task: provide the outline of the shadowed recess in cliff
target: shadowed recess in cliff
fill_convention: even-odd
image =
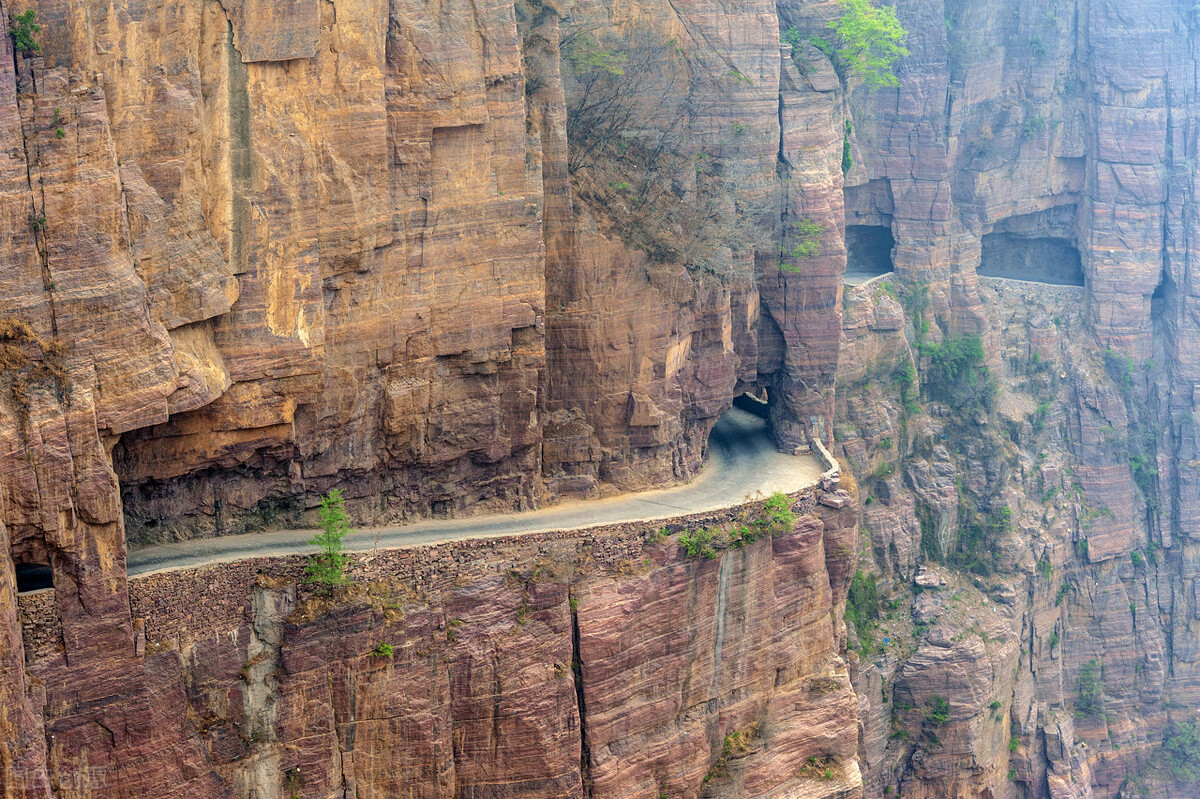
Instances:
[[[846,230],[847,265],[845,275],[847,280],[858,278],[869,278],[893,272],[892,251],[895,241],[889,228],[881,225],[849,225]]]
[[[977,273],[982,276],[1015,279],[1061,285],[1084,286],[1084,276],[1080,253],[1070,241],[1058,238],[1027,239],[1007,233],[984,235],[982,243],[982,261]]]
[[[48,564],[22,563],[14,563],[18,594],[22,593],[53,588],[53,570]]]

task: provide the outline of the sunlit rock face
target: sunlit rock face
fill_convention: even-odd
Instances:
[[[296,6],[278,14],[264,6],[42,5],[42,56],[17,58],[12,123],[29,134],[15,146],[11,261],[25,264],[28,319],[54,302],[57,329],[100,404],[97,422],[120,484],[132,544],[242,532],[294,519],[331,487],[341,487],[364,521],[530,507],[545,501],[674,482],[695,475],[714,421],[740,391],[771,391],[775,436],[788,448],[828,434],[843,253],[839,152],[844,95],[828,63],[802,77],[780,45],[778,9],[770,2],[750,8],[648,6],[635,20],[605,3],[567,9],[524,3],[514,7]],[[598,149],[569,121],[582,114],[581,48],[623,47],[643,54],[616,146]],[[778,268],[800,218],[821,226],[821,250],[798,275]],[[72,303],[104,301],[104,312],[75,322]],[[121,276],[96,282],[101,259]]]
[[[899,0],[896,13],[910,32],[897,88],[865,92],[811,43],[841,11],[835,2],[494,4],[46,2],[37,3],[41,56],[0,48],[0,453],[0,537],[18,570],[0,569],[0,787],[13,796],[202,796],[408,790],[377,762],[408,758],[425,795],[500,795],[513,784],[529,795],[618,794],[857,796],[860,768],[867,797],[1190,796],[1160,745],[1200,700],[1196,556],[1200,542],[1200,456],[1195,415],[1200,353],[1192,262],[1196,9],[1146,0],[1054,6]],[[688,479],[699,468],[713,421],[744,390],[768,397],[773,436],[784,449],[824,439],[862,480],[860,548],[846,520],[710,564],[627,563],[586,584],[596,600],[573,609],[563,580],[542,594],[474,573],[441,608],[384,621],[404,642],[445,635],[437,613],[480,622],[461,634],[469,667],[456,672],[440,647],[404,655],[401,680],[368,658],[378,608],[289,623],[287,587],[209,582],[196,596],[232,608],[221,642],[152,636],[124,577],[126,546],[297,523],[331,487],[343,489],[359,522],[519,508]],[[929,381],[941,345],[978,333],[997,398],[976,408],[948,402]],[[580,126],[590,66],[612,42],[629,44],[616,129]],[[886,597],[882,619],[839,632],[853,554]],[[776,751],[722,766],[723,735],[755,726]],[[499,734],[481,718],[512,690],[529,701]],[[49,566],[53,592],[16,595],[34,566]],[[1103,711],[1078,713],[1082,685],[1092,680]],[[895,279],[842,290],[845,269],[865,279],[894,270]],[[405,712],[430,719],[425,739],[400,726]],[[284,740],[305,739],[303,762],[280,759]],[[516,622],[526,599],[542,616],[536,632]],[[838,666],[845,651],[859,697],[855,708]],[[285,686],[266,664],[283,659],[299,676]],[[824,778],[824,757],[836,757],[840,782]],[[923,388],[902,392],[910,362]]]

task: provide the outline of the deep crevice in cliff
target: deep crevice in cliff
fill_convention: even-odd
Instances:
[[[572,591],[570,597],[572,633],[572,654],[571,667],[573,675],[580,726],[579,734],[580,742],[580,769],[581,785],[584,796],[590,797],[592,793],[591,766],[591,757],[588,736],[588,728],[580,649],[580,636],[578,614],[575,597]]]
[[[228,24],[227,43],[228,88],[230,151],[230,172],[234,190],[231,195],[230,256],[235,274],[247,270],[247,255],[245,251],[245,232],[243,226],[248,214],[247,196],[252,180],[252,140],[249,95],[249,73],[235,44],[233,24],[231,20]]]

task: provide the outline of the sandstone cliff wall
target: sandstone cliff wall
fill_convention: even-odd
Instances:
[[[823,262],[827,284],[816,304],[824,353],[789,353],[808,333],[790,308],[804,292],[796,279],[779,280],[768,302],[778,335],[760,358],[758,272],[777,272],[787,194],[774,160],[781,131],[776,107],[782,64],[775,7],[644,5],[336,3],[72,3],[0,4],[2,17],[33,7],[43,27],[40,55],[0,48],[0,210],[4,240],[0,329],[0,506],[7,554],[1,594],[4,791],[20,796],[80,795],[102,777],[117,795],[218,795],[219,786],[259,784],[250,772],[213,771],[174,660],[143,657],[125,578],[126,546],[294,522],[333,486],[345,490],[358,521],[526,507],[567,495],[683,480],[700,466],[711,424],[739,391],[772,388],[777,435],[791,447],[828,422],[829,335],[837,320],[836,257]],[[692,216],[713,211],[720,224],[706,231],[703,259],[656,247],[681,225],[632,242],[619,231],[629,216],[597,197],[598,178],[571,172],[563,40],[582,30],[589,35],[651,32],[661,45],[654,58],[677,63],[693,110],[670,155],[681,183],[674,203]],[[25,627],[25,643],[60,641],[62,650],[32,672],[20,664],[13,563],[50,565],[55,592],[36,601],[51,616]],[[837,169],[792,156],[836,195]],[[277,647],[275,622],[265,621],[246,646]],[[689,782],[709,751],[700,746],[680,761]],[[837,137],[828,110],[818,103],[826,152]],[[634,116],[647,143],[663,115]],[[836,240],[837,208],[829,203],[822,221]],[[744,201],[728,202],[722,186],[744,185]],[[793,96],[813,91],[791,76]],[[542,776],[571,783],[570,770]],[[259,698],[270,675],[255,674]],[[676,758],[672,743],[654,761]],[[738,724],[755,712],[739,704]]]
[[[1194,79],[1195,8],[1181,3],[934,3],[898,2],[898,15],[913,32],[897,89],[853,96],[857,163],[847,190],[847,224],[888,226],[895,238],[894,261],[899,283],[848,292],[838,399],[838,449],[863,476],[864,519],[873,558],[862,561],[907,613],[885,612],[880,630],[896,645],[882,653],[867,645],[855,675],[864,711],[863,747],[868,797],[895,788],[910,796],[1189,796],[1196,786],[1179,784],[1161,744],[1197,708],[1191,478],[1194,398],[1190,260]],[[930,390],[931,346],[962,333],[980,333],[999,391],[992,408],[965,412]],[[1083,286],[1065,289],[986,280],[997,249],[1043,248],[1034,260],[1065,276],[1077,249]],[[907,361],[922,375],[922,399],[909,409],[899,391]],[[1090,681],[1101,688],[1103,709],[1080,711],[1081,686]],[[949,720],[929,722],[932,694],[950,699]],[[920,571],[937,559],[953,568]]]
[[[854,794],[859,765],[867,797],[1186,797],[1196,793],[1170,770],[1162,741],[1200,705],[1194,280],[1195,8],[1183,2],[897,2],[910,36],[898,88],[864,93],[811,44],[779,45],[780,30],[822,33],[836,3],[363,4],[41,4],[43,57],[0,51],[0,199],[5,307],[0,334],[0,534],[14,561],[52,564],[56,591],[17,599],[11,571],[0,576],[0,726],[8,791],[19,796],[84,795],[106,778],[126,796],[168,783],[177,796],[402,789],[388,762],[425,795],[502,793],[501,782],[546,796],[635,785],[638,792]],[[214,606],[208,615],[166,599],[159,578],[125,587],[125,544],[278,525],[334,485],[347,489],[362,520],[505,507],[686,478],[701,462],[709,426],[737,392],[766,390],[779,443],[829,438],[863,484],[861,573],[882,591],[877,618],[838,633],[850,562],[818,568],[812,523],[792,541],[725,554],[718,564],[678,563],[667,544],[580,572],[578,542],[540,552],[445,551],[434,564],[388,564],[426,590],[414,598],[392,583],[307,615],[285,581],[205,577],[170,588]],[[650,71],[613,158],[584,160],[567,112],[578,102],[582,42],[651,42]],[[964,411],[930,384],[937,346],[964,333],[980,334],[997,399]],[[897,280],[842,293],[848,226],[890,233]],[[998,260],[1083,286],[1051,288],[989,281]],[[780,271],[804,218],[820,226],[820,253]],[[404,644],[390,664],[368,656],[380,629]],[[846,643],[858,702],[851,708],[835,655]],[[736,730],[756,742],[719,764],[725,735]],[[845,767],[835,785],[816,778],[827,754]],[[1080,712],[1081,683],[1097,687],[1100,709]],[[858,761],[840,736],[858,713]],[[786,620],[775,635],[752,623],[764,611]],[[773,681],[752,650],[780,665]],[[819,746],[795,730],[815,724]],[[664,690],[682,669],[686,690]]]
[[[44,23],[41,56],[14,54],[9,189],[12,275],[13,317],[60,341],[77,388],[95,395],[98,430],[119,479],[131,543],[251,530],[297,517],[331,486],[343,488],[363,520],[529,507],[561,496],[674,482],[697,471],[714,421],[740,390],[772,390],[776,437],[793,447],[828,422],[838,314],[841,95],[830,73],[811,84],[781,54],[776,6],[671,8],[668,3],[494,6],[304,5],[277,14],[259,6],[138,3],[117,6],[53,3],[33,6]],[[616,37],[647,42],[647,75],[670,72],[670,83],[629,77],[637,101],[621,139],[669,154],[653,168],[636,157],[572,166],[567,114],[577,95],[579,46],[606,47]],[[788,226],[801,216],[819,219],[826,231],[818,288],[778,271]],[[675,187],[656,199],[628,186],[636,185]],[[777,114],[781,85],[792,109]]]
[[[257,796],[743,796],[790,794],[818,797],[860,796],[854,720],[856,701],[839,651],[844,629],[839,621],[857,536],[852,502],[837,510],[819,504],[812,492],[800,498],[794,532],[722,551],[716,559],[684,559],[675,537],[638,525],[372,553],[355,557],[352,586],[329,598],[297,586],[304,559],[260,559],[136,578],[128,585],[134,624],[128,660],[112,666],[137,671],[152,702],[145,708],[130,707],[130,695],[99,697],[114,688],[117,672],[93,671],[97,691],[82,720],[77,705],[50,702],[44,720],[53,749],[48,771],[57,796]],[[32,678],[51,687],[67,664],[49,591],[21,596],[25,666]],[[675,531],[755,517],[753,506],[666,522]],[[391,656],[372,655],[382,643],[392,646]],[[811,756],[822,769],[800,770]]]

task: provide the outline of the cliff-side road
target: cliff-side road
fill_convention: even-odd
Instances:
[[[487,515],[462,519],[430,519],[403,526],[361,529],[346,539],[347,548],[356,551],[466,539],[584,528],[605,524],[665,518],[717,509],[741,503],[746,497],[778,491],[794,492],[819,481],[824,466],[811,455],[791,456],[777,452],[769,440],[764,419],[734,407],[719,420],[710,437],[709,459],[698,478],[686,485],[588,501],[573,501],[529,512]],[[219,537],[152,546],[128,553],[128,574],[133,575],[259,556],[314,552],[307,542],[316,531],[304,529]]]

